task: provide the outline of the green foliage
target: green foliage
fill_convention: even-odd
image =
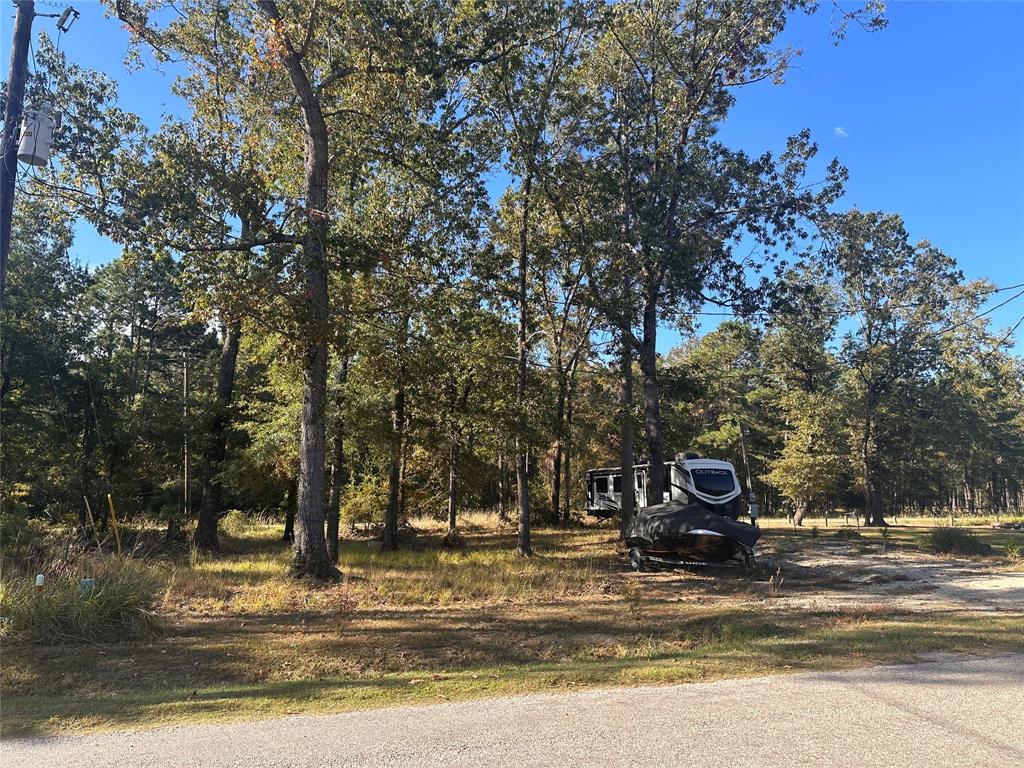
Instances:
[[[251,519],[244,514],[241,510],[234,509],[229,511],[219,520],[219,529],[229,536],[239,537],[245,534],[252,525]]]
[[[369,476],[345,489],[341,501],[340,518],[343,526],[352,526],[382,523],[387,500],[386,480],[383,476],[377,477]]]
[[[962,529],[945,527],[931,529],[928,535],[927,542],[930,549],[936,553],[966,555],[987,555],[992,553],[992,547],[968,531]]]
[[[41,519],[31,519],[26,517],[21,509],[7,508],[0,517],[0,573],[21,572],[36,572],[38,566],[45,562],[59,545],[56,541],[57,533]]]

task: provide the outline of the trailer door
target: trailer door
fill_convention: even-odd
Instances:
[[[647,469],[640,469],[635,471],[634,484],[634,492],[635,504],[637,508],[648,506],[646,487],[647,473]]]

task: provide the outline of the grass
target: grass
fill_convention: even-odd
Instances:
[[[782,548],[791,547],[798,549],[808,545],[807,539],[814,538],[813,527],[819,526],[817,538],[838,538],[861,542],[867,546],[885,544],[893,548],[928,553],[934,552],[931,539],[933,532],[939,529],[963,532],[993,547],[993,553],[1015,561],[1024,547],[1024,535],[1021,531],[994,529],[990,527],[995,518],[972,518],[975,525],[959,527],[951,529],[947,527],[948,518],[931,517],[899,518],[899,524],[885,528],[863,527],[842,524],[842,516],[832,516],[828,527],[824,527],[821,519],[806,519],[803,527],[795,528],[784,518],[773,518],[760,520],[766,541],[781,542]],[[1003,516],[1003,520],[1016,519]]]
[[[128,639],[142,639],[157,633],[157,623],[154,612],[157,599],[157,585],[152,575],[140,563],[114,558],[82,562],[78,570],[49,567],[50,574],[42,590],[37,591],[32,577],[24,575],[20,578],[0,580],[0,637],[7,641],[48,644],[107,642]],[[85,590],[79,586],[79,573],[94,579],[93,585]]]
[[[322,712],[578,687],[672,683],[909,660],[932,651],[987,653],[1024,651],[1024,613],[894,612],[888,605],[828,610],[802,608],[773,594],[766,576],[750,579],[737,572],[633,575],[624,571],[613,528],[535,531],[536,558],[522,559],[513,554],[514,532],[483,518],[470,518],[462,530],[467,547],[452,552],[436,546],[444,529],[419,520],[415,546],[396,553],[377,553],[355,538],[342,543],[341,566],[347,579],[325,588],[285,579],[289,555],[276,526],[238,526],[225,540],[220,556],[150,562],[147,569],[160,586],[158,610],[163,631],[159,637],[117,643],[47,647],[5,643],[2,671],[3,701],[2,736],[43,734],[309,712]],[[814,542],[809,532],[771,526],[765,530],[767,548],[817,546],[830,532],[823,528]],[[927,529],[895,529],[888,538],[902,547],[926,550]],[[783,597],[820,588],[789,573],[779,591]],[[861,528],[867,547],[881,543],[872,531]]]

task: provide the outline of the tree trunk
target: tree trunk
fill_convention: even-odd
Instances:
[[[297,500],[297,491],[298,483],[295,477],[290,482],[286,496],[285,507],[286,516],[282,541],[290,543],[294,543],[294,529]]]
[[[556,438],[552,446],[552,451],[550,471],[551,493],[549,503],[549,521],[556,522],[559,518],[561,503],[562,467],[563,459],[563,446],[560,438]]]
[[[873,429],[872,414],[870,409],[865,417],[865,424],[862,439],[862,459],[865,502],[865,526],[883,526],[887,525],[883,515],[878,476],[877,460],[873,446]]]
[[[506,470],[504,453],[499,453],[498,457],[497,480],[498,510],[498,516],[500,521],[505,522],[509,521],[507,506],[507,470]]]
[[[560,372],[559,377],[555,419],[556,429],[556,435],[552,450],[551,493],[550,511],[552,521],[558,521],[560,512],[564,425],[565,411],[565,376]]]
[[[620,362],[621,389],[620,394],[620,462],[621,472],[620,535],[624,538],[633,518],[635,509],[634,472],[633,470],[634,458],[633,395],[632,346],[632,330],[625,326],[621,331]]]
[[[241,331],[240,322],[234,321],[226,324],[219,367],[216,406],[209,426],[208,446],[204,459],[206,471],[194,542],[198,547],[206,549],[216,548],[218,544],[218,522],[221,511],[222,488],[221,475],[226,455],[227,435],[231,419],[230,414]]]
[[[663,435],[656,365],[657,313],[657,290],[651,289],[648,294],[643,316],[643,336],[640,353],[640,364],[643,380],[645,431],[649,468],[646,487],[648,505],[658,504],[662,502],[664,489],[664,464]]]
[[[399,340],[397,352],[399,356],[399,371],[392,416],[392,440],[389,472],[388,501],[385,513],[383,537],[383,549],[394,550],[398,548],[398,525],[402,502],[401,492],[404,458],[404,432],[406,420],[405,407],[405,364],[404,360],[409,319],[406,315],[402,323],[402,334]]]
[[[458,449],[455,437],[456,436],[452,435],[449,444],[449,467],[448,490],[447,512],[448,524],[448,533],[452,533],[456,530],[457,524],[457,504],[458,482]]]
[[[573,387],[571,381],[566,393],[565,427],[564,434],[564,448],[561,519],[565,525],[570,521],[571,505],[571,463],[572,441],[573,401]]]
[[[332,563],[337,563],[339,555],[340,505],[341,488],[347,480],[345,467],[344,440],[345,414],[344,388],[347,381],[348,365],[347,349],[343,349],[339,366],[336,375],[336,385],[335,414],[333,426],[332,458],[330,476],[330,486],[327,515],[327,547],[328,555]]]
[[[389,468],[388,499],[385,514],[383,537],[383,548],[387,550],[398,549],[398,523],[401,503],[400,494],[402,462],[402,436],[404,428],[404,404],[405,396],[404,387],[400,386],[396,393],[394,401],[391,455]]]
[[[406,422],[403,431],[400,455],[400,462],[398,492],[398,512],[397,519],[401,522],[406,516],[406,495],[407,487],[406,480],[409,455],[411,443],[408,438],[408,434],[411,427],[411,415],[406,411]]]
[[[553,446],[553,451],[551,473],[551,480],[552,486],[550,504],[551,521],[558,521],[561,506],[562,480],[563,447],[561,438],[557,438]]]
[[[328,556],[325,535],[326,392],[328,353],[328,269],[325,250],[328,232],[328,183],[329,153],[327,128],[318,97],[303,66],[301,54],[293,46],[274,0],[258,0],[258,5],[265,16],[279,26],[275,28],[283,46],[281,56],[303,115],[303,149],[305,180],[305,227],[302,237],[301,272],[304,284],[302,329],[304,348],[302,352],[302,403],[299,481],[292,572],[298,576],[308,575],[318,578],[337,578],[338,572]]]
[[[792,520],[795,526],[802,526],[802,522],[806,515],[808,507],[807,501],[803,499],[794,499],[794,512]]]
[[[97,443],[96,434],[94,427],[95,421],[86,415],[83,431],[83,456],[80,471],[80,475],[84,498],[82,506],[79,511],[79,520],[81,532],[84,541],[96,538],[95,526],[95,519],[89,520],[92,516],[86,506],[94,485],[92,459],[93,453]]]
[[[518,292],[519,313],[517,335],[517,384],[516,407],[516,470],[518,497],[517,501],[519,514],[517,544],[517,552],[522,556],[532,555],[530,509],[527,455],[529,450],[525,406],[527,375],[528,341],[528,296],[527,292],[528,276],[528,233],[530,209],[530,197],[532,186],[532,172],[528,172],[524,180],[522,210],[519,235]]]

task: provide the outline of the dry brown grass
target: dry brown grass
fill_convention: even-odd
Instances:
[[[824,611],[801,609],[771,598],[767,574],[751,579],[738,571],[632,574],[625,570],[614,530],[608,527],[535,532],[536,558],[523,559],[514,555],[514,531],[482,516],[464,521],[465,549],[451,551],[438,546],[444,527],[432,521],[413,521],[418,532],[408,548],[395,553],[374,552],[363,539],[345,540],[340,563],[347,579],[327,587],[286,578],[289,553],[276,526],[251,527],[227,538],[221,555],[151,563],[162,584],[161,638],[102,646],[4,649],[4,732],[47,732],[301,711],[321,711],[572,686],[670,682],[906,659],[930,650],[1024,649],[1024,619],[1019,615],[895,614],[885,606]],[[801,532],[770,529],[766,547],[803,546],[812,540]],[[782,590],[818,590],[817,575],[792,571]]]

